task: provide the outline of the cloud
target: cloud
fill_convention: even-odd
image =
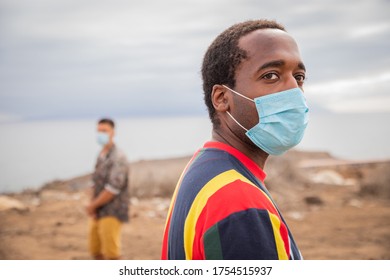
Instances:
[[[390,29],[390,23],[388,22],[384,22],[380,23],[377,23],[373,25],[363,26],[358,27],[356,28],[349,34],[350,38],[354,39],[363,37],[365,38],[375,36],[379,36],[384,35],[389,33]]]
[[[338,80],[310,85],[306,86],[305,92],[315,102],[331,110],[339,112],[374,112],[385,111],[390,112],[390,72],[378,73],[376,75],[357,77],[350,79]]]
[[[345,100],[342,102],[330,103],[330,108],[335,112],[350,113],[373,113],[386,112],[390,112],[390,96],[376,96],[374,97],[359,97],[347,100]]]
[[[164,1],[134,1],[50,0],[22,1],[2,0],[0,10],[0,112],[8,112],[28,118],[94,116],[102,111],[124,115],[129,114],[205,114],[200,75],[200,68],[203,54],[215,36],[233,23],[256,18],[266,18],[275,19],[284,24],[289,32],[296,38],[308,69],[309,85],[313,85],[315,90],[329,84],[345,81],[361,82],[367,76],[381,75],[389,72],[390,58],[390,22],[388,18],[389,1],[372,0],[320,1],[295,1],[293,6],[290,1],[271,1],[267,3],[254,0],[209,1],[205,0],[191,1],[168,0]],[[378,98],[389,91],[383,84],[375,89]],[[339,93],[332,91],[330,99],[337,100]],[[359,88],[352,86],[351,94],[358,95]],[[319,101],[331,104],[318,95]]]
[[[22,120],[22,116],[17,115],[13,114],[1,113],[0,111],[0,123],[6,123],[13,122],[17,122]]]

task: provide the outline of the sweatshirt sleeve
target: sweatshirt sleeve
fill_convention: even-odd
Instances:
[[[258,260],[277,260],[284,255],[278,253],[278,243],[282,239],[278,236],[279,229],[277,229],[278,221],[272,221],[271,215],[267,210],[253,208],[234,213],[209,228],[203,237],[205,259],[228,259],[232,260],[236,259],[247,260],[251,259]]]

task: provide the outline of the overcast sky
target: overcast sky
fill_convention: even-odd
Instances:
[[[110,116],[206,114],[202,93],[200,70],[203,55],[208,46],[217,35],[232,24],[250,19],[266,18],[275,19],[286,27],[288,31],[297,41],[308,72],[308,78],[305,91],[309,102],[319,112],[319,106],[332,112],[370,112],[381,111],[390,112],[390,0],[271,1],[249,0],[196,0],[192,1],[176,0],[153,1],[109,0],[0,0],[0,121],[19,119],[72,118]]]

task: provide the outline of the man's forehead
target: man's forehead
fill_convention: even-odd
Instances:
[[[247,59],[241,62],[251,67],[253,71],[261,67],[265,64],[276,61],[280,61],[284,63],[290,63],[299,65],[300,68],[304,69],[298,47],[294,39],[285,31],[277,29],[259,29],[248,34],[242,37],[239,42],[239,47],[245,51],[247,55]]]
[[[282,45],[284,48],[293,50],[294,51],[298,49],[297,45],[294,39],[286,32],[279,29],[275,29],[268,28],[264,29],[259,29],[252,32],[240,38],[239,43],[239,47],[249,53],[257,52],[260,51],[265,52],[272,51],[276,47]]]
[[[111,125],[110,125],[107,123],[99,123],[97,127],[99,128],[97,129],[110,130],[112,129]]]

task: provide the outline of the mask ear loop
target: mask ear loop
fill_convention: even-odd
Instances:
[[[246,99],[255,103],[256,102],[252,99],[250,99],[250,98],[239,93],[234,90],[233,90],[228,87],[224,85],[222,85],[222,86],[238,95]]]
[[[250,101],[254,102],[255,101],[235,91],[224,85],[222,85],[222,86],[238,95]],[[230,113],[231,112],[227,111],[226,112],[231,118],[234,122],[247,132],[248,132],[248,129],[247,129],[240,124]]]
[[[231,115],[229,111],[226,111],[227,114],[231,117],[233,121],[243,129],[246,131],[249,131],[244,127]]]

